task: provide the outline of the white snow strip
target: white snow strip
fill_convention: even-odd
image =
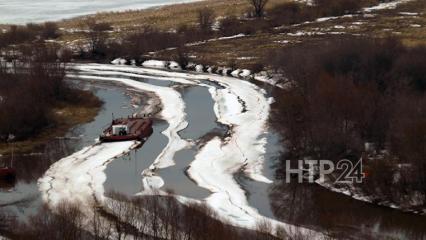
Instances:
[[[170,77],[171,81],[178,81],[181,83],[183,78],[188,81],[193,81],[193,84],[200,85],[200,81],[206,80],[213,81],[225,86],[227,88],[217,90],[222,94],[220,99],[217,99],[213,96],[220,108],[219,110],[230,115],[236,115],[241,119],[249,113],[256,119],[263,119],[262,124],[265,125],[269,114],[269,104],[267,104],[268,108],[264,109],[260,112],[255,111],[259,106],[259,100],[266,99],[262,90],[254,85],[246,81],[234,78],[216,75],[202,74],[193,75],[195,74],[163,71],[154,69],[138,68],[127,66],[118,66],[90,64],[76,66],[75,69],[86,71],[90,69],[102,70],[104,71],[122,69],[126,72],[133,68],[133,72],[139,72],[143,74],[149,74],[152,76]],[[149,84],[121,78],[112,78],[85,76],[80,74],[74,77],[99,80],[109,80],[118,81],[132,87],[154,92],[161,87],[153,86],[149,87]],[[254,152],[253,146],[257,146],[255,139],[266,131],[264,125],[261,132],[257,132],[253,131],[253,126],[249,127],[250,122],[239,120],[238,122],[232,121],[231,122],[225,121],[224,124],[232,125],[237,124],[243,124],[252,131],[246,131],[254,135],[252,141],[245,140],[249,152]],[[253,154],[253,162],[262,162],[264,159],[254,160],[263,154],[265,150],[261,148],[262,149]],[[175,100],[165,99],[161,99],[165,107],[177,101]],[[243,114],[241,101],[245,103],[246,108],[250,110]],[[166,120],[176,122],[176,117],[170,118],[163,116]],[[217,114],[218,119],[221,120],[222,114]],[[246,105],[248,101],[253,103],[251,106]],[[252,172],[261,173],[261,169]],[[176,112],[176,107],[174,106],[171,108]],[[261,167],[263,163],[255,164]],[[182,106],[182,115],[185,116]],[[248,99],[238,99],[243,97]],[[103,74],[100,70],[99,74]]]
[[[89,74],[107,76],[115,76],[119,75],[129,77],[134,77],[144,79],[148,79],[161,80],[177,82],[183,84],[194,84],[193,81],[189,81],[184,78],[163,77],[159,76],[154,77],[151,75],[146,74],[145,71],[141,71],[140,72],[141,68],[137,68],[130,66],[120,66],[114,67],[116,66],[111,66],[108,70],[101,68],[97,68],[95,67],[91,68],[81,67],[80,70],[83,70]]]
[[[319,18],[314,21],[318,22],[325,22],[331,20],[337,19],[341,17],[338,16],[335,16],[331,17],[325,17]]]
[[[370,12],[379,10],[394,9],[399,5],[405,3],[407,3],[414,0],[396,0],[398,1],[384,2],[372,7],[368,7],[363,9],[364,12]]]
[[[246,195],[234,178],[234,174],[242,171],[253,180],[268,183],[272,183],[263,174],[267,127],[267,122],[269,117],[271,100],[265,96],[265,91],[250,82],[235,78],[216,75],[202,74],[193,74],[182,72],[173,72],[155,69],[140,68],[129,66],[121,66],[90,64],[83,65],[72,65],[73,69],[81,71],[78,75],[67,75],[70,77],[82,79],[118,82],[139,90],[153,92],[159,96],[164,107],[161,114],[170,125],[168,129],[163,132],[169,139],[168,145],[158,157],[148,171],[144,173],[143,183],[149,188],[160,188],[164,183],[160,176],[155,176],[155,169],[167,167],[174,164],[173,159],[174,153],[190,145],[187,141],[181,139],[177,133],[188,125],[185,120],[184,105],[183,100],[178,92],[170,88],[157,86],[125,78],[131,74],[142,74],[187,84],[191,82],[193,84],[207,87],[215,102],[214,109],[218,121],[231,127],[231,135],[224,141],[218,138],[213,138],[200,150],[191,164],[188,173],[197,184],[214,192],[204,201],[217,212],[220,217],[229,221],[234,225],[254,229],[260,221],[267,220],[271,222],[275,228],[281,227],[292,233],[296,229],[314,237],[310,239],[322,238],[322,235],[307,229],[294,226],[263,217],[258,211],[249,205]],[[96,197],[103,198],[103,186],[97,183],[105,181],[101,177],[102,168],[97,166],[102,162],[108,162],[107,158],[114,154],[106,155],[103,151],[94,151],[94,156],[85,158],[84,150],[61,161],[53,166],[40,181],[40,187],[47,197],[46,200],[57,202],[59,198],[84,199],[89,197],[91,190]],[[74,174],[68,177],[70,171],[80,173],[92,168],[96,169],[94,176],[96,183],[90,188],[84,187],[76,188],[85,184],[91,179],[80,179],[80,175]],[[210,84],[206,86],[205,81],[210,81],[220,85],[220,88]],[[89,162],[86,169],[79,166],[85,161]],[[106,77],[104,73],[108,76],[118,74],[124,77]],[[129,146],[122,146],[125,150]],[[179,200],[185,202],[181,196]]]
[[[246,35],[242,33],[235,35],[226,37],[222,37],[216,39],[218,40],[226,40],[240,38],[245,37]]]
[[[175,165],[173,158],[175,153],[189,146],[190,143],[180,138],[178,132],[186,128],[188,123],[185,119],[186,115],[184,111],[185,107],[182,97],[177,91],[171,88],[152,85],[134,80],[124,78],[102,77],[78,74],[80,75],[67,75],[70,77],[82,79],[118,82],[139,90],[152,92],[158,95],[163,104],[163,108],[160,115],[169,123],[169,127],[162,133],[168,137],[169,141],[167,145],[153,163],[150,167],[150,172],[143,173],[147,176],[153,175],[153,171],[158,168],[165,168]]]
[[[239,38],[246,37],[247,35],[246,35],[242,33],[235,35],[231,36],[216,38],[210,39],[203,41],[201,41],[190,43],[185,44],[185,46],[196,46],[204,44],[208,42],[213,42],[223,40],[227,40]]]
[[[39,187],[43,200],[53,207],[66,200],[67,202],[74,203],[83,204],[85,209],[91,209],[91,205],[93,197],[97,200],[102,201],[104,197],[104,189],[103,184],[107,178],[104,171],[108,163],[117,157],[127,153],[140,143],[132,141],[127,142],[111,143],[99,144],[87,147],[76,153],[60,160],[51,166],[44,176],[38,180]]]
[[[420,14],[416,12],[399,12],[400,15],[409,16],[417,16]]]
[[[143,61],[142,66],[151,68],[166,69],[167,66],[165,61],[152,60],[148,60],[144,62]]]
[[[245,69],[243,69],[240,74],[240,77],[246,78],[250,76],[251,74],[251,70]]]
[[[266,138],[261,137],[267,130],[266,126],[269,115],[270,107],[269,99],[265,97],[264,93],[261,89],[246,81],[227,77],[211,76],[211,80],[216,81],[226,87],[225,89],[209,89],[215,101],[215,113],[221,123],[233,126],[231,136],[223,142],[217,137],[208,142],[199,152],[190,166],[188,173],[197,184],[213,192],[206,200],[207,204],[217,211],[221,217],[226,219],[234,225],[255,230],[256,224],[263,220],[269,220],[275,229],[283,228],[288,232],[294,232],[293,226],[266,218],[259,214],[257,210],[249,206],[245,193],[234,179],[234,174],[242,170],[253,180],[262,182],[271,183],[271,181],[262,175]],[[312,231],[299,227],[298,230],[310,235]],[[320,236],[313,234],[312,239]],[[244,107],[240,103],[244,101]]]
[[[127,60],[122,58],[118,58],[116,59],[112,61],[111,60],[111,64],[116,65],[125,65],[127,62]]]
[[[180,64],[174,61],[170,61],[169,64],[169,68],[172,70],[182,70],[182,67],[179,65]]]
[[[313,6],[314,4],[314,0],[294,0],[295,2],[299,2],[305,4],[309,6]]]

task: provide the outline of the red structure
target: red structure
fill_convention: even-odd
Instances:
[[[113,120],[111,125],[103,131],[103,133],[100,137],[100,142],[110,142],[129,141],[133,140],[144,141],[150,136],[152,135],[153,131],[153,122],[151,119],[135,117],[131,117],[127,118],[122,118]]]
[[[14,168],[4,167],[0,167],[0,179],[5,180],[12,180],[16,178],[16,170]]]

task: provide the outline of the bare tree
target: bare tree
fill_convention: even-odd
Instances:
[[[59,29],[57,24],[53,22],[46,22],[44,25],[42,30],[41,31],[41,37],[44,39],[55,39],[59,37],[60,36]]]
[[[256,17],[260,18],[264,16],[264,11],[265,7],[269,0],[249,0],[249,2],[252,6],[254,9],[254,13]]]
[[[51,239],[72,240],[83,239],[83,231],[84,213],[80,210],[78,205],[73,205],[62,201],[52,212],[47,206],[43,206],[36,215],[31,217],[28,223],[24,224],[19,230],[14,232],[14,234],[18,235],[17,239]]]
[[[98,206],[94,205],[93,206],[93,214],[92,219],[90,223],[92,227],[92,231],[91,232],[94,240],[98,240],[109,239],[112,235],[112,230],[114,226],[113,222],[102,216],[100,212],[101,210]]]
[[[273,233],[273,227],[271,222],[265,219],[264,220],[260,220],[256,225],[256,230],[257,239],[272,240],[276,239],[275,237],[270,234]]]
[[[198,20],[200,28],[203,32],[210,32],[211,30],[211,28],[214,22],[215,16],[215,14],[213,10],[209,8],[203,8],[198,11]]]
[[[103,22],[100,23],[95,20],[91,18],[86,21],[86,25],[88,29],[88,37],[91,49],[92,54],[99,54],[101,51],[103,47],[105,47],[107,36],[108,36],[106,32],[112,30],[112,26],[109,23]]]

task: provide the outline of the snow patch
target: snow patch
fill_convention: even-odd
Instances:
[[[245,69],[243,69],[239,75],[240,75],[240,77],[246,78],[250,76],[251,74],[251,70]]]
[[[405,3],[407,3],[412,1],[414,0],[398,0],[396,1],[384,2],[372,7],[368,7],[363,9],[364,12],[370,12],[379,10],[394,9],[399,5]]]
[[[139,142],[129,141],[127,142],[96,144],[85,148],[68,157],[62,159],[52,165],[42,178],[38,180],[39,189],[42,195],[43,200],[53,207],[66,200],[71,203],[75,203],[82,204],[86,210],[91,208],[89,199],[101,201],[104,199],[104,189],[103,184],[107,178],[104,171],[108,163],[118,157],[127,153],[140,144]]]
[[[193,74],[186,72],[173,72],[149,68],[140,68],[128,66],[119,66],[92,64],[84,65],[71,65],[71,68],[81,72],[77,75],[68,75],[69,77],[82,79],[118,82],[139,90],[153,92],[161,99],[163,105],[162,116],[171,126],[162,133],[169,138],[169,143],[150,167],[143,172],[143,182],[146,190],[157,189],[164,185],[164,180],[155,175],[155,169],[168,167],[174,164],[173,157],[176,152],[192,145],[181,138],[177,133],[188,125],[185,120],[184,103],[179,93],[173,88],[156,86],[126,78],[127,74],[146,74],[156,78],[167,79],[174,81],[207,87],[214,100],[214,111],[220,123],[230,126],[230,136],[224,140],[216,137],[207,142],[197,154],[188,171],[189,176],[200,186],[214,192],[204,201],[217,212],[219,217],[227,220],[234,225],[251,229],[256,229],[256,225],[261,221],[266,220],[271,222],[275,228],[282,227],[290,233],[296,229],[310,235],[314,235],[313,239],[322,238],[322,235],[307,229],[294,226],[263,217],[257,210],[249,206],[245,193],[234,178],[234,174],[241,171],[253,180],[268,183],[272,182],[263,175],[263,167],[266,150],[267,125],[272,99],[265,96],[265,91],[250,82],[235,78],[206,74]],[[48,201],[57,202],[59,198],[66,198],[73,197],[83,200],[90,197],[90,191],[94,192],[94,196],[103,198],[103,187],[98,182],[103,182],[103,168],[110,158],[123,151],[118,147],[109,147],[105,150],[93,150],[89,147],[93,153],[85,157],[85,150],[60,161],[58,165],[54,165],[40,181],[40,187],[47,196]],[[123,77],[104,77],[105,73],[110,74],[118,71]],[[80,181],[80,173],[90,171],[92,178],[83,177]],[[86,182],[97,182],[88,188]],[[242,70],[241,74],[250,74],[248,70]],[[107,155],[105,151],[115,151]],[[204,84],[208,82],[213,82],[216,84]],[[69,176],[70,168],[73,175]],[[121,146],[125,149],[130,146]]]
[[[201,73],[205,70],[202,69],[204,69],[203,65],[196,65],[195,70],[197,72]]]
[[[399,12],[400,15],[409,16],[418,16],[419,14],[420,13],[412,12]]]
[[[122,58],[118,58],[116,59],[112,61],[111,60],[111,64],[116,65],[125,65],[127,62],[127,60]]]
[[[182,70],[182,69],[179,63],[178,63],[174,61],[170,61],[168,65],[169,69],[174,70]]]
[[[153,60],[148,60],[144,62],[143,61],[142,66],[150,68],[165,69],[167,68],[167,63],[165,61]]]

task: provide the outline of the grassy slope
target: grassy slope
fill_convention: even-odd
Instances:
[[[183,24],[195,24],[197,17],[197,10],[207,7],[214,9],[218,16],[231,15],[242,15],[249,7],[248,0],[207,0],[198,2],[179,4],[142,10],[118,12],[113,12],[99,13],[92,16],[100,21],[112,23],[116,28],[125,29],[133,29],[138,27],[147,25],[156,27],[165,30],[174,29]],[[80,17],[60,22],[60,26],[66,28],[78,28],[83,26],[85,17]],[[271,0],[268,7],[272,7],[277,4],[287,2],[290,0]]]
[[[331,36],[339,32],[351,34],[379,37],[395,36],[401,39],[406,46],[426,45],[426,1],[418,0],[407,4],[401,5],[396,9],[377,12],[374,17],[368,16],[358,16],[351,18],[342,18],[324,22],[287,27],[275,33],[261,33],[244,38],[211,42],[201,45],[189,47],[190,55],[196,56],[195,61],[219,64],[224,65],[234,62],[243,67],[255,62],[257,58],[263,58],[267,52],[275,49],[288,46],[302,42],[320,40]],[[291,36],[287,33],[296,33],[298,32],[317,32],[325,33],[325,35],[299,36]],[[154,57],[166,58],[174,53],[170,51],[162,51]],[[409,16],[400,14],[399,12],[413,12],[420,14],[417,16]],[[361,21],[361,25],[356,24]]]
[[[187,48],[195,62],[207,63],[219,65],[227,65],[236,63],[239,67],[247,67],[256,62],[258,58],[263,58],[268,51],[298,43],[302,41],[314,41],[329,37],[334,32],[343,32],[351,34],[358,34],[381,37],[394,36],[401,38],[406,45],[410,46],[422,44],[426,44],[426,2],[419,0],[402,5],[394,10],[381,11],[373,17],[358,16],[353,18],[343,18],[325,22],[286,27],[275,33],[259,33],[253,36],[243,38],[210,42]],[[196,24],[197,18],[197,10],[207,6],[214,9],[218,17],[233,15],[241,16],[249,7],[248,0],[207,0],[193,3],[181,4],[136,11],[99,13],[93,16],[99,20],[112,23],[116,30],[113,37],[118,37],[127,32],[147,25],[156,27],[165,30],[175,29],[184,24]],[[85,16],[60,22],[60,26],[66,29],[83,29]],[[65,43],[77,39],[83,39],[84,35],[73,33],[66,33],[62,39]],[[327,33],[324,35],[306,36],[290,36],[286,33],[295,33],[299,31]],[[151,57],[169,59],[175,52],[171,50],[157,52]],[[272,8],[277,4],[283,3],[290,0],[271,0],[267,8]],[[418,12],[419,16],[405,16],[398,13],[402,12]],[[335,28],[336,25],[345,27],[343,29]],[[354,24],[354,22],[362,22],[361,26]],[[416,24],[421,27],[412,27]]]

